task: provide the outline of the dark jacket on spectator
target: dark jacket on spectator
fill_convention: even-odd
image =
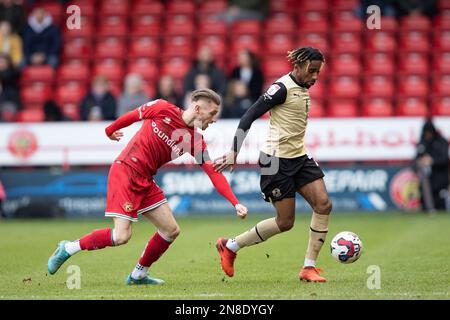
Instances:
[[[203,73],[207,74],[211,80],[211,89],[217,92],[223,96],[226,92],[226,77],[223,71],[216,67],[214,63],[210,63],[205,69],[202,69],[197,61],[195,61],[190,69],[187,74],[184,80],[184,93],[189,92],[195,90],[195,78],[198,74]]]
[[[113,95],[109,92],[105,93],[102,97],[95,97],[90,91],[85,97],[82,101],[80,107],[80,116],[81,120],[88,120],[91,109],[96,106],[100,107],[102,114],[103,120],[116,120],[116,100]]]
[[[256,101],[262,93],[263,85],[264,80],[262,71],[258,68],[253,66],[252,71],[252,75],[249,82],[247,84],[252,102],[256,102]],[[240,75],[241,69],[240,67],[235,67],[232,71],[231,75],[231,79],[234,80],[243,80]]]
[[[22,31],[25,21],[25,14],[23,9],[21,5],[15,4],[10,5],[12,6],[6,6],[2,3],[0,3],[0,21],[9,21],[11,25],[12,29],[15,33],[19,33]]]

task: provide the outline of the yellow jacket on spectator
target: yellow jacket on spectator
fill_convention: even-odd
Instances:
[[[23,55],[22,46],[22,40],[19,35],[15,34],[12,34],[7,37],[6,37],[0,33],[0,52],[9,55],[15,67],[17,67],[22,60]]]

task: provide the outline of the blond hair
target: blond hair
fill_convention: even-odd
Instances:
[[[191,101],[195,102],[201,99],[205,99],[211,101],[217,105],[221,105],[221,98],[219,94],[210,89],[199,89],[194,91],[193,91],[191,95]]]

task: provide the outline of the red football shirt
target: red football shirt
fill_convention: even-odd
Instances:
[[[165,164],[179,157],[187,152],[194,156],[206,149],[206,144],[201,133],[196,129],[188,127],[182,119],[183,110],[172,104],[162,99],[158,99],[147,103],[119,118],[105,130],[108,137],[114,132],[137,121],[144,120],[142,126],[129,142],[126,147],[116,159],[129,165],[143,175],[151,176],[155,175],[158,169]]]

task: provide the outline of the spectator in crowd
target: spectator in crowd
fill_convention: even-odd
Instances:
[[[398,17],[401,17],[409,15],[425,15],[431,18],[435,16],[437,12],[436,5],[436,0],[396,0],[394,2],[396,9]]]
[[[176,92],[175,82],[172,76],[168,75],[164,75],[159,79],[156,92],[156,99],[164,99],[177,106],[181,106],[183,104],[180,95]]]
[[[224,118],[240,118],[244,115],[247,110],[253,103],[249,90],[246,83],[241,80],[233,80],[229,86],[229,91],[225,99],[221,117]]]
[[[18,71],[12,64],[11,59],[8,55],[0,53],[0,107],[4,104],[10,105],[7,109],[11,114],[12,110],[12,106],[16,111],[20,106],[20,101],[18,88],[17,83],[20,75]]]
[[[144,91],[144,83],[142,77],[138,74],[128,74],[125,79],[124,87],[124,91],[119,98],[118,101],[117,117],[122,115],[129,111],[133,110],[143,104],[148,102],[149,98]]]
[[[116,99],[112,94],[109,89],[109,82],[107,78],[101,75],[94,77],[91,89],[83,99],[80,105],[80,116],[81,120],[95,121],[108,120],[116,120]]]
[[[3,202],[6,198],[6,194],[4,190],[4,188],[1,181],[0,182],[0,217],[2,218],[6,217],[3,208]]]
[[[66,118],[61,110],[60,106],[58,106],[54,100],[48,100],[44,105],[44,121],[49,122],[50,122],[64,121],[68,119]]]
[[[194,61],[184,80],[184,96],[187,93],[195,90],[195,80],[197,75],[201,73],[207,74],[211,80],[211,89],[223,96],[226,91],[226,78],[224,72],[216,66],[214,62],[214,58],[212,49],[208,46],[202,46],[198,51],[197,56],[197,60]]]
[[[23,57],[22,46],[22,41],[21,37],[17,34],[12,32],[10,22],[6,21],[2,21],[0,24],[0,53],[4,53],[10,57],[14,66],[18,67],[21,62]]]
[[[15,2],[17,2],[13,0],[0,0],[0,21],[8,21],[10,24],[14,33],[20,33],[25,25],[25,13],[23,7]]]
[[[433,212],[435,210],[443,210],[446,206],[446,198],[448,193],[449,181],[449,149],[448,142],[436,129],[431,119],[428,119],[423,126],[420,141],[417,146],[415,164],[416,170],[419,176],[420,182],[421,200],[423,211]]]
[[[229,0],[227,9],[223,12],[218,15],[219,19],[223,20],[228,23],[231,24],[239,20],[259,20],[261,21],[267,17],[269,10],[269,0]]]
[[[238,52],[238,65],[232,70],[231,75],[231,80],[240,80],[244,82],[248,89],[248,91],[252,100],[252,103],[256,101],[262,93],[263,85],[264,81],[263,74],[261,70],[258,65],[256,57],[251,51],[245,49]]]
[[[0,123],[5,122],[14,122],[16,121],[17,109],[16,105],[10,102],[3,102],[5,103],[0,103]]]
[[[210,76],[206,73],[197,73],[194,79],[194,89],[191,91],[187,91],[184,98],[184,102],[183,105],[189,105],[190,99],[191,99],[191,95],[194,90],[205,89],[211,89],[212,82]]]
[[[50,65],[55,68],[59,65],[59,56],[61,48],[61,37],[59,29],[52,22],[52,17],[42,8],[38,7],[33,10],[28,19],[28,23],[24,30],[23,39],[24,54],[25,58],[24,64],[27,65],[31,64],[35,65],[46,64]]]

